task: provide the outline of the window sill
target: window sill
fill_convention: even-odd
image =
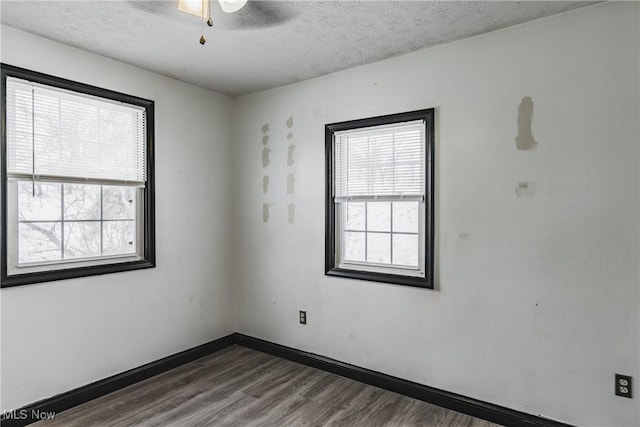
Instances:
[[[68,279],[91,276],[120,272],[151,268],[155,268],[155,262],[145,259],[135,261],[89,266],[29,273],[8,275],[3,273],[0,287],[4,288],[9,287],[39,283]]]
[[[433,281],[429,281],[428,278],[416,277],[374,272],[353,270],[340,268],[330,268],[324,273],[328,276],[332,276],[378,282],[402,285],[432,289],[434,288]]]

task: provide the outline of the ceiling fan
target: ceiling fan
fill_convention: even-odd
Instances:
[[[225,14],[216,19],[216,25],[221,24],[220,28],[233,29],[243,29],[262,28],[281,24],[291,19],[297,14],[295,9],[290,2],[286,2],[235,0],[178,0],[178,10],[201,18],[202,32],[199,42],[203,45],[207,42],[204,33],[204,27],[205,23],[210,27],[214,26],[212,15],[212,9],[217,3]],[[227,14],[235,14],[234,18],[227,18]]]
[[[205,16],[207,17],[206,22],[209,27],[213,27],[213,20],[211,14],[211,0],[178,0],[178,8],[180,11],[201,17],[202,21],[202,33],[199,41],[202,46],[206,43],[206,39],[204,36],[204,28]],[[226,13],[233,13],[238,11],[244,7],[248,0],[217,0],[222,10]]]

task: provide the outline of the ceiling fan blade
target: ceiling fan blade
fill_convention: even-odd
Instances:
[[[223,29],[236,30],[267,28],[281,25],[293,19],[300,14],[293,2],[283,1],[249,1],[244,7],[237,12],[229,14],[217,14],[216,26]],[[217,1],[213,0],[214,4]]]

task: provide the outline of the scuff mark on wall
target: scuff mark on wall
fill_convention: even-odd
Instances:
[[[290,140],[291,139],[294,137],[293,133],[289,132],[286,137]]]
[[[289,203],[288,206],[288,223],[292,225],[295,223],[295,204],[291,203]]]
[[[291,144],[290,146],[289,144],[288,151],[287,164],[288,166],[292,166],[295,162],[294,157],[295,144]]]
[[[269,136],[268,135],[264,135],[262,139],[262,141],[263,145],[267,145],[269,140]]]
[[[524,96],[521,101],[518,110],[518,116],[517,120],[518,130],[518,134],[515,139],[516,141],[516,148],[519,150],[529,150],[537,145],[537,141],[535,141],[532,131],[533,111],[533,100],[528,96]]]
[[[293,173],[289,173],[287,177],[287,194],[293,194],[294,192],[295,180],[295,176]]]
[[[270,128],[269,124],[267,123],[262,126],[262,132],[265,133],[269,132]]]
[[[535,195],[535,191],[536,187],[535,182],[520,182],[516,188],[515,192],[518,198],[532,197]]]
[[[286,124],[286,125],[290,130],[293,126],[293,116],[291,116],[287,119]]]
[[[269,175],[264,175],[263,178],[262,186],[263,190],[263,194],[267,194],[269,190],[270,179]]]
[[[468,240],[470,237],[471,233],[467,232],[461,232],[458,237],[459,239],[464,240]]]
[[[263,203],[262,210],[262,211],[263,222],[268,222],[270,218],[270,210],[271,204],[267,203]]]
[[[270,154],[271,150],[270,149],[265,147],[262,151],[262,167],[267,167],[270,163]]]

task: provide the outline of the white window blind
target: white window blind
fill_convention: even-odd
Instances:
[[[423,120],[336,132],[334,136],[335,151],[334,166],[335,181],[334,192],[335,202],[341,202],[352,200],[422,200],[425,192],[425,125]]]
[[[144,108],[54,88],[15,78],[8,78],[6,94],[7,152],[7,169],[9,178],[29,178],[56,181],[97,181],[142,186],[146,181],[146,136]]]

